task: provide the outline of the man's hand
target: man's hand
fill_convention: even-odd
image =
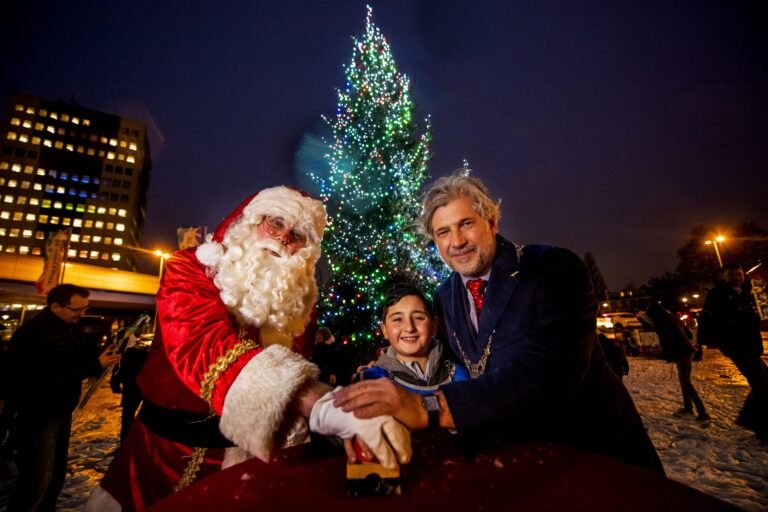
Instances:
[[[389,379],[382,378],[361,381],[338,391],[335,396],[334,405],[346,412],[352,412],[358,418],[372,418],[384,414],[393,416],[412,429],[419,429],[426,428],[428,421],[427,413],[422,404],[420,396],[408,391],[394,383]]]
[[[311,411],[309,424],[312,431],[325,435],[336,435],[346,440],[357,436],[370,450],[382,466],[389,468],[395,468],[398,462],[405,464],[410,460],[411,454],[410,433],[408,429],[392,417],[385,415],[367,419],[356,418],[352,413],[343,411],[333,404],[334,392],[328,392],[314,404]]]
[[[121,360],[122,356],[121,354],[115,354],[111,353],[114,347],[110,346],[100,354],[98,358],[101,368],[105,369],[117,363]]]

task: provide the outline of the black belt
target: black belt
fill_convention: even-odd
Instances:
[[[138,415],[144,425],[153,433],[166,439],[193,447],[226,448],[236,446],[232,442],[223,436],[219,429],[220,416],[216,415],[208,416],[190,412],[165,408],[144,400]]]

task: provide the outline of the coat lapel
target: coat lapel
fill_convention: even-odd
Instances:
[[[494,262],[486,291],[484,307],[480,319],[477,339],[480,346],[477,352],[478,355],[502,318],[509,302],[518,284],[517,274],[519,269],[519,264],[516,246],[501,237],[497,237],[497,256]]]

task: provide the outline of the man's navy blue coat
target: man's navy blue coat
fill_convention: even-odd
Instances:
[[[440,337],[448,342],[459,360],[458,341],[473,363],[477,362],[488,339],[492,336],[491,354],[485,374],[474,380],[454,383],[442,387],[457,429],[464,439],[487,439],[491,437],[546,440],[583,449],[662,473],[662,466],[627,390],[610,369],[596,339],[596,301],[588,272],[582,261],[569,250],[544,246],[525,246],[519,253],[515,245],[497,235],[497,249],[485,295],[485,300],[477,335],[469,319],[469,302],[460,276],[455,272],[436,289],[435,304],[442,319]]]

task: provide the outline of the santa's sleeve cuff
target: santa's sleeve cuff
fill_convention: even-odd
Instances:
[[[224,400],[220,424],[222,434],[237,445],[267,463],[273,450],[276,432],[284,423],[286,410],[298,389],[310,379],[315,379],[319,373],[316,366],[291,350],[281,345],[272,345],[251,359],[243,368],[229,388]]]

